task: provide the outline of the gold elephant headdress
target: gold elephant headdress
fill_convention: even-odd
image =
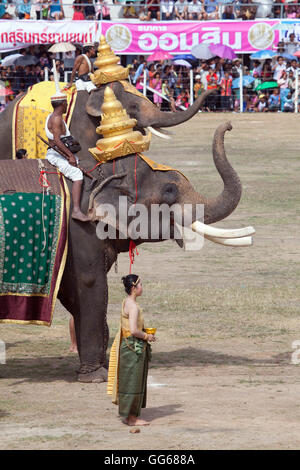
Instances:
[[[118,65],[119,59],[112,50],[109,44],[107,43],[104,35],[101,35],[98,50],[97,58],[94,64],[98,69],[94,73],[90,75],[92,82],[97,86],[115,81],[124,80],[128,78],[129,73],[129,69],[122,66]]]
[[[119,157],[148,150],[150,145],[151,133],[145,136],[138,131],[133,130],[137,123],[136,119],[130,118],[120,101],[118,101],[112,89],[107,85],[104,94],[104,101],[101,109],[102,115],[100,126],[97,127],[96,132],[103,135],[103,138],[98,140],[95,148],[90,148],[89,151],[98,162],[105,162],[113,159]]]

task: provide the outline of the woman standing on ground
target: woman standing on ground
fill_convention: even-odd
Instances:
[[[122,278],[127,297],[123,300],[120,327],[111,349],[108,377],[108,394],[113,395],[112,402],[119,405],[119,413],[124,423],[130,426],[151,424],[148,422],[139,418],[142,409],[146,407],[148,363],[150,361],[151,349],[148,343],[156,340],[153,334],[147,334],[144,330],[144,322],[141,310],[135,299],[142,294],[143,290],[141,280],[137,275],[130,274]]]

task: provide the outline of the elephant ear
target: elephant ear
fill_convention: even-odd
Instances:
[[[90,94],[85,107],[87,113],[91,116],[95,117],[99,117],[102,115],[101,110],[104,98],[104,90],[102,89],[96,89],[98,90],[93,90]]]

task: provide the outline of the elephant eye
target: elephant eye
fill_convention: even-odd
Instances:
[[[171,204],[175,202],[178,196],[178,189],[176,185],[171,183],[169,183],[163,187],[163,199],[165,203]]]

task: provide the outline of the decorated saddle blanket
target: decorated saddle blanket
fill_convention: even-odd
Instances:
[[[13,116],[12,129],[12,155],[14,160],[16,157],[16,151],[22,148],[26,149],[30,159],[45,158],[47,147],[37,136],[37,133],[47,140],[45,132],[45,122],[48,115],[54,111],[51,105],[51,96],[55,94],[55,83],[52,81],[44,81],[30,87],[25,95],[20,98],[15,107]],[[68,108],[64,119],[69,127],[76,101],[77,93],[75,86],[65,91],[68,102]],[[67,84],[60,83],[60,89]]]
[[[50,326],[57,295],[65,265],[67,253],[68,220],[70,199],[68,189],[63,177],[45,160],[9,160],[0,162],[0,323],[32,323]]]

